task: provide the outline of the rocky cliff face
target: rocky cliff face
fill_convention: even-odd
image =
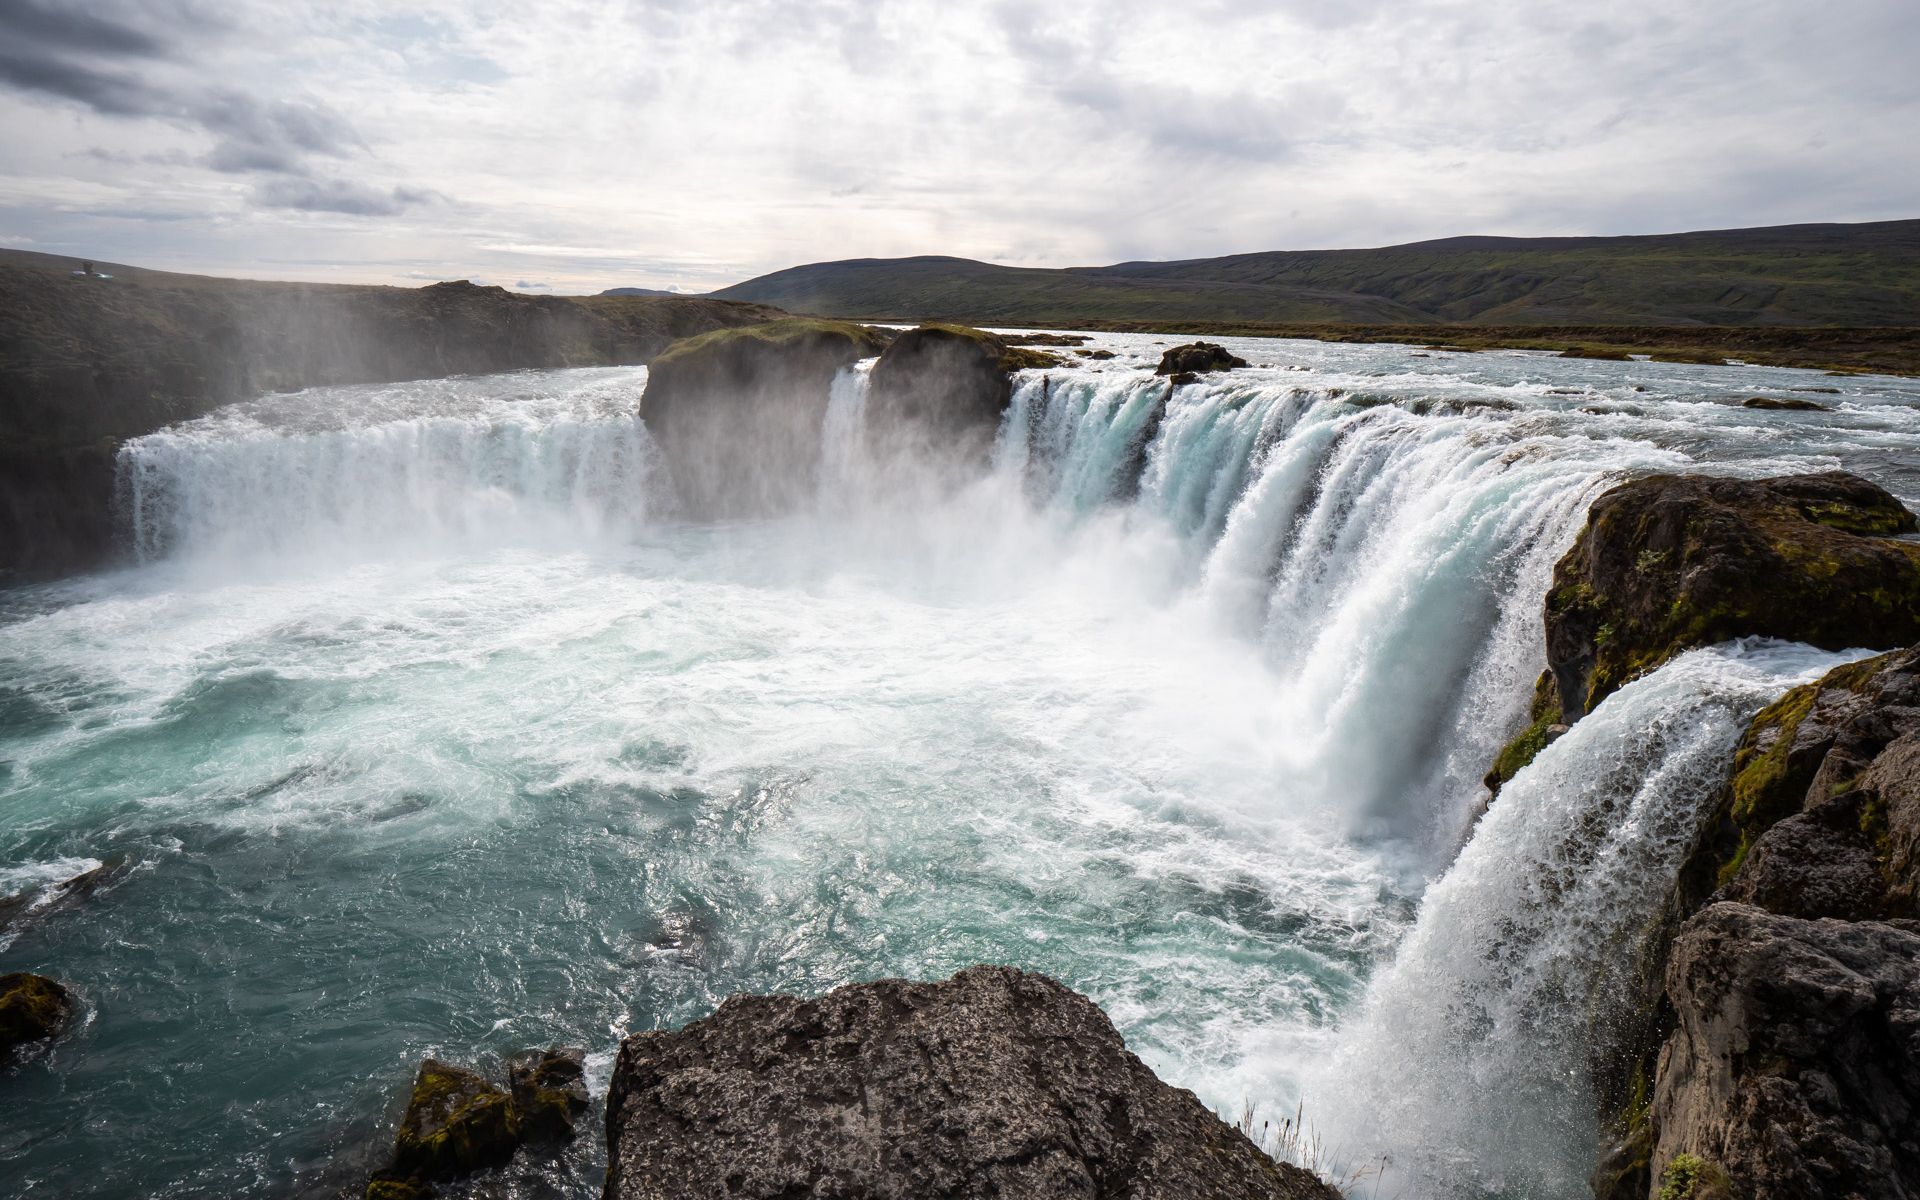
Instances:
[[[1720,1195],[1761,1200],[1818,1197],[1894,1200],[1913,1196],[1920,1187],[1920,929],[1912,922],[1803,920],[1736,903],[1715,903],[1688,921],[1673,944],[1665,977],[1678,1024],[1661,1053],[1651,1116],[1655,1132],[1649,1179],[1671,1183],[1676,1163],[1699,1163]],[[1712,1192],[1701,1187],[1688,1200],[1702,1200]]]
[[[763,306],[694,299],[530,297],[462,282],[411,289],[225,280],[116,268],[114,280],[71,279],[64,266],[0,261],[0,570],[70,570],[99,562],[112,547],[111,488],[114,451],[120,441],[267,391],[533,368],[645,362],[677,338],[715,329],[765,321],[780,314]]]
[[[1837,669],[1815,683],[1795,689],[1757,716],[1736,753],[1731,780],[1678,885],[1675,909],[1684,919],[1664,958],[1666,1037],[1659,1054],[1650,1111],[1640,1134],[1651,1180],[1657,1182],[1682,1155],[1715,1165],[1739,1196],[1909,1196],[1920,1192],[1920,929],[1915,858],[1920,839],[1920,650],[1919,646]]]
[[[1920,646],[1842,667],[1787,694],[1756,716],[1735,752],[1729,776],[1647,948],[1654,991],[1642,1004],[1643,1027],[1621,1067],[1635,1078],[1623,1115],[1623,1140],[1603,1165],[1596,1190],[1608,1200],[1642,1200],[1681,1164],[1694,1164],[1744,1197],[1912,1195],[1920,1188],[1920,1094],[1913,1085],[1920,1047],[1906,1027],[1920,1010],[1915,859],[1920,840]]]
[[[1191,1093],[1162,1084],[1131,1052],[1096,1005],[1051,980],[1004,967],[975,967],[938,984],[888,980],[844,987],[812,1001],[783,996],[730,998],[714,1015],[678,1031],[631,1036],[622,1047],[608,1099],[609,1200],[720,1195],[751,1198],[819,1196],[1026,1200],[1125,1196],[1140,1200],[1335,1199],[1339,1194],[1305,1171],[1275,1162],[1205,1109]]]

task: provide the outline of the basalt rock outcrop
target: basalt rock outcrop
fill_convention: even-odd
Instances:
[[[226,280],[110,266],[111,280],[73,278],[68,260],[11,252],[0,260],[0,571],[54,572],[94,566],[112,550],[114,527],[111,509],[115,449],[122,441],[270,391],[536,368],[644,363],[676,339],[713,329],[763,322],[780,314],[765,306],[690,298],[638,297],[534,297],[463,281],[405,288]]]
[[[41,975],[26,973],[12,973],[0,977],[0,1065],[5,1065],[21,1048],[54,1038],[64,1030],[74,1014],[76,1003],[69,990],[56,981]]]
[[[699,1196],[758,1198],[824,1196],[941,1200],[1126,1196],[1139,1200],[1337,1197],[1338,1193],[1305,1171],[1275,1162],[1204,1108],[1192,1094],[1163,1084],[1130,1052],[1096,1005],[1049,979],[1003,967],[975,967],[937,984],[890,980],[847,986],[812,1001],[787,996],[733,997],[711,1016],[677,1031],[640,1034],[623,1043],[608,1100],[608,1200],[653,1200]]]
[[[1193,382],[1199,374],[1248,367],[1248,363],[1217,344],[1202,341],[1171,348],[1164,353],[1155,373],[1164,376],[1172,376],[1177,384]]]
[[[688,515],[705,518],[764,515],[791,509],[812,496],[821,455],[821,430],[835,374],[859,359],[880,353],[884,343],[881,333],[848,323],[796,318],[714,332],[678,342],[651,362],[641,415],[664,455],[680,501]]]
[[[997,335],[966,327],[938,324],[919,327],[899,335],[882,353],[872,369],[868,403],[868,432],[877,454],[888,457],[910,454],[924,457],[932,451],[956,462],[978,461],[989,448],[1011,396],[1014,371],[1058,365],[1061,360],[1049,354],[1010,343]]]
[[[1609,490],[1591,505],[1585,530],[1557,566],[1544,609],[1548,665],[1536,688],[1529,726],[1501,753],[1486,781],[1496,790],[1550,741],[1554,727],[1573,724],[1619,687],[1685,651],[1742,636],[1778,637],[1830,649],[1899,647],[1920,639],[1920,543],[1899,538],[1920,528],[1914,515],[1881,487],[1848,473],[1832,472],[1758,480],[1666,475],[1645,477]]]
[[[1596,1180],[1604,1200],[1641,1200],[1673,1177],[1676,1162],[1725,1181],[1727,1194],[1759,1200],[1802,1196],[1901,1197],[1920,1194],[1920,929],[1915,858],[1920,849],[1920,645],[1842,667],[1790,692],[1756,716],[1735,752],[1731,773],[1684,868],[1648,953],[1662,991],[1644,1002],[1636,1078],[1620,1117],[1621,1139]]]

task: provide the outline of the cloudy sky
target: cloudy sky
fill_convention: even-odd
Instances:
[[[1461,233],[1599,234],[1920,215],[1920,4],[1913,0],[1152,0],[884,3],[766,0],[295,2],[291,0],[0,0],[0,245],[217,274],[398,283],[467,276],[532,290],[589,291],[620,283],[698,291],[804,261],[931,252],[1045,267],[1292,248],[1374,245]]]

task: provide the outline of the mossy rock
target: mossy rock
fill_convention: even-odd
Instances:
[[[1625,1139],[1602,1155],[1591,1181],[1594,1200],[1645,1200],[1650,1190],[1652,1142],[1651,1128],[1643,1116],[1639,1123],[1631,1127]]]
[[[1896,735],[1908,723],[1875,714],[1909,710],[1883,693],[1891,685],[1897,692],[1916,669],[1920,648],[1889,653],[1838,667],[1815,682],[1793,688],[1754,717],[1735,750],[1730,777],[1681,876],[1682,899],[1689,912],[1738,878],[1756,844],[1778,822],[1833,801],[1855,786],[1852,768],[1835,773],[1827,761],[1838,742],[1858,743],[1861,727],[1872,734],[1869,744]],[[1860,832],[1873,842],[1881,860],[1887,856],[1884,806],[1868,801],[1859,813]]]
[[[674,341],[651,362],[650,372],[713,356],[754,355],[763,350],[788,350],[813,343],[843,342],[856,358],[879,354],[886,342],[878,331],[856,323],[804,317],[794,317],[741,327],[712,330]]]
[[[1687,476],[1652,476],[1621,485],[1596,500],[1577,543],[1559,563],[1545,604],[1548,654],[1566,722],[1576,720],[1621,686],[1688,650],[1744,636],[1774,637],[1836,650],[1855,647],[1890,648],[1920,640],[1920,544],[1895,539],[1920,527],[1914,516],[1881,487],[1845,472],[1756,480]]]
[[[1674,1155],[1663,1171],[1655,1200],[1727,1200],[1731,1195],[1731,1183],[1725,1171],[1712,1161],[1688,1153]]]
[[[10,1056],[20,1047],[56,1037],[71,1020],[76,1004],[70,992],[60,983],[41,975],[26,973],[12,973],[0,977],[0,1061]]]
[[[552,1047],[545,1051],[528,1051],[508,1061],[508,1075],[511,1094],[524,1137],[529,1140],[568,1141],[576,1136],[575,1121],[590,1105],[585,1083],[585,1053],[583,1049]]]
[[[396,1139],[392,1167],[382,1178],[426,1180],[458,1177],[508,1162],[522,1140],[521,1119],[509,1095],[476,1072],[430,1058],[421,1065]]]
[[[377,1177],[369,1183],[365,1193],[365,1200],[430,1200],[437,1192],[431,1183],[423,1180],[403,1177]]]
[[[1536,682],[1535,695],[1529,710],[1530,724],[1503,747],[1482,782],[1495,795],[1566,728],[1561,722],[1561,708],[1553,674],[1544,671]]]
[[[1749,409],[1769,411],[1810,411],[1825,412],[1832,411],[1829,405],[1803,399],[1754,396],[1743,401],[1742,406]]]

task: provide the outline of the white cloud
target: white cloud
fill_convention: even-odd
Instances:
[[[1651,2],[1224,0],[1030,3],[568,2],[534,5],[434,0],[397,10],[368,0],[320,5],[249,0],[223,5],[16,0],[1,10],[0,223],[47,248],[194,270],[387,281],[487,274],[585,292],[622,284],[699,290],[800,261],[935,252],[1045,266],[1385,242],[1462,233],[1603,233],[1910,216],[1920,148],[1905,132],[1920,123],[1920,18],[1909,0]]]

